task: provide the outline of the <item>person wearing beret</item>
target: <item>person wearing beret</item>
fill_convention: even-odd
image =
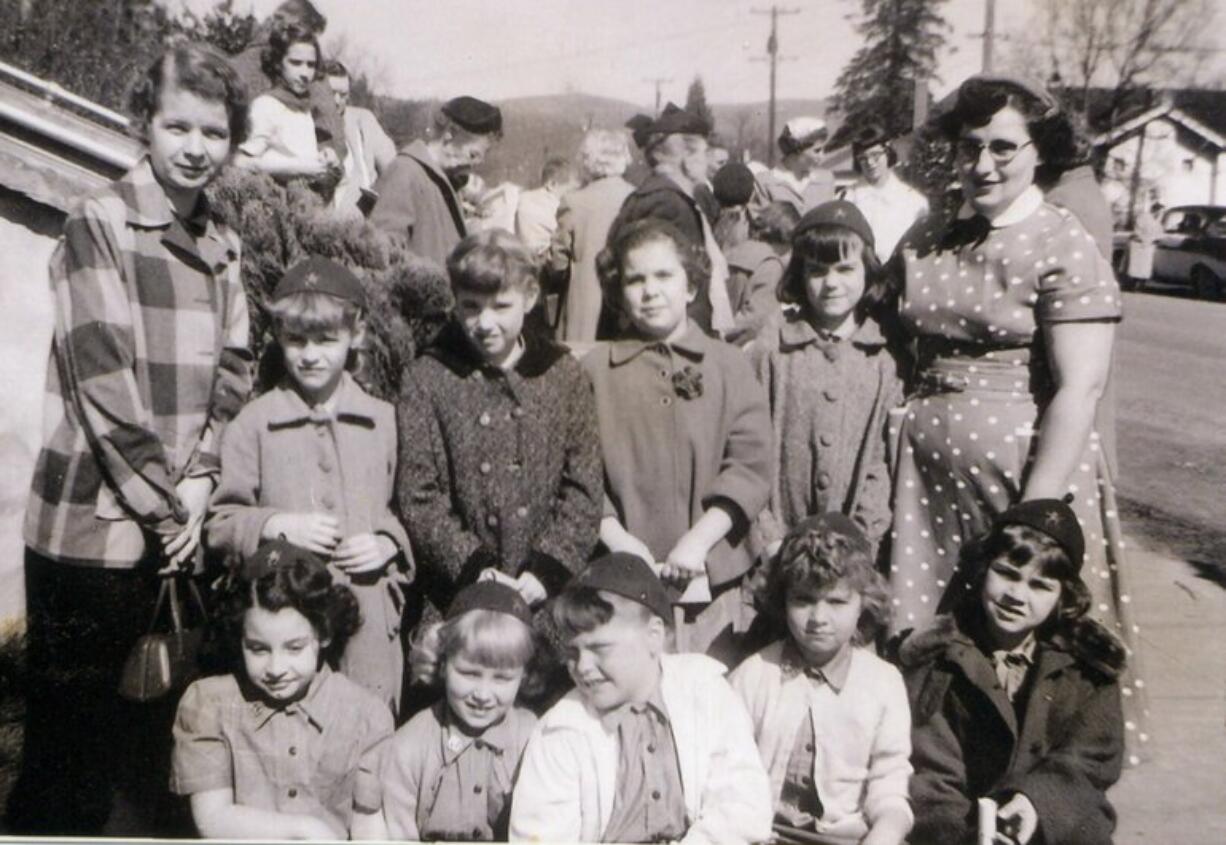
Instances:
[[[282,538],[322,556],[339,583],[347,584],[356,597],[364,620],[341,653],[340,669],[396,713],[400,702],[404,657],[400,634],[403,587],[411,581],[414,570],[408,535],[391,508],[397,460],[397,429],[393,406],[365,392],[348,371],[357,367],[365,329],[366,296],[359,280],[346,267],[330,259],[311,256],[290,267],[278,283],[269,306],[275,344],[271,350],[285,362],[285,375],[275,387],[247,404],[228,428],[221,449],[221,474],[205,526],[206,544],[234,560],[254,554],[262,543]]]
[[[736,326],[725,338],[738,345],[745,346],[755,338],[759,329],[780,311],[775,291],[784,270],[784,257],[773,246],[759,239],[750,206],[757,186],[751,170],[742,163],[734,162],[725,165],[712,176],[712,194],[720,209],[714,228],[716,240],[727,259],[729,270],[727,289]]]
[[[695,188],[707,179],[707,137],[712,129],[706,121],[670,102],[652,124],[641,131],[644,139],[643,149],[653,173],[629,195],[609,230],[609,236],[633,222],[651,217],[668,221],[689,240],[705,249],[713,265],[710,283],[699,290],[690,307],[690,316],[704,331],[721,333],[735,327],[727,295],[727,263],[715,240],[710,224],[694,196]],[[615,316],[606,307],[599,336],[605,339],[618,335]]]
[[[870,223],[875,239],[877,255],[883,263],[888,261],[896,245],[910,226],[928,213],[928,203],[925,197],[898,177],[893,170],[898,158],[889,138],[880,126],[868,124],[854,134],[852,140],[853,165],[859,179],[845,191],[842,198],[854,204]]]
[[[460,96],[445,103],[435,118],[432,137],[425,141],[418,139],[401,149],[389,168],[379,178],[373,188],[378,197],[369,219],[376,226],[391,233],[405,236],[410,251],[443,267],[449,254],[468,232],[458,192],[474,169],[482,164],[488,152],[502,134],[502,114],[498,107],[470,96]]]
[[[949,110],[937,118],[938,129],[952,145],[964,203],[958,212],[933,214],[913,226],[898,245],[889,268],[898,300],[899,339],[913,345],[916,360],[908,402],[891,417],[891,453],[895,455],[891,581],[896,603],[895,630],[928,624],[949,587],[961,545],[989,528],[995,517],[1017,502],[1075,494],[1072,505],[1086,533],[1086,581],[1093,597],[1091,614],[1128,646],[1137,640],[1130,612],[1129,574],[1112,479],[1095,425],[1096,409],[1109,374],[1116,330],[1122,316],[1122,297],[1112,269],[1076,216],[1047,202],[1035,182],[1038,165],[1059,163],[1075,153],[1068,116],[1042,84],[1022,76],[978,75],[962,83]],[[1136,730],[1128,738],[1139,761],[1146,730],[1145,690],[1134,660],[1124,706]]]
[[[1110,845],[1117,815],[1106,794],[1121,774],[1127,728],[1122,708],[1121,674],[1127,654],[1118,639],[1087,614],[1092,599],[1081,573],[1087,545],[1069,496],[1062,499],[1029,499],[1002,512],[985,535],[973,538],[961,550],[962,572],[948,614],[939,616],[926,630],[905,634],[893,649],[904,674],[912,716],[913,776],[909,785],[916,823],[907,841],[916,845],[969,845],[977,841],[977,799],[989,798],[997,802],[995,841],[1035,845]]]
[[[828,137],[826,121],[815,117],[797,117],[787,122],[777,141],[782,157],[781,164],[760,176],[761,185],[769,202],[783,201],[792,204],[799,216],[820,204],[835,198],[834,175],[821,166],[824,146]]]
[[[576,686],[541,717],[528,741],[512,799],[510,841],[551,842],[625,842],[746,843],[765,842],[771,837],[771,785],[754,740],[749,714],[726,680],[724,666],[705,654],[671,654],[668,645],[673,611],[669,593],[647,562],[631,553],[614,553],[594,560],[570,582],[555,603],[553,613],[566,644],[567,668]]]

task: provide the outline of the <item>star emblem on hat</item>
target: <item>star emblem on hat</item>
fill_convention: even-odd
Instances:
[[[279,562],[281,555],[280,550],[274,549],[267,555],[267,562],[270,567],[275,567]]]
[[[319,282],[319,277],[317,273],[312,271],[306,274],[303,280],[304,285],[309,288],[313,288],[317,286]]]
[[[833,215],[837,218],[842,218],[846,216],[846,211],[842,208],[838,208]]]
[[[1061,513],[1051,512],[1045,516],[1045,521],[1047,525],[1054,528],[1058,528],[1062,521]]]

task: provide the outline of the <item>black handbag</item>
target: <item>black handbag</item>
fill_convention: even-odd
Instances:
[[[163,577],[148,633],[136,642],[125,661],[119,685],[119,694],[125,699],[136,702],[151,702],[186,686],[198,673],[198,655],[203,636],[206,613],[204,602],[197,586],[191,578],[182,574]],[[186,627],[179,590],[179,581],[185,583],[197,607],[198,623],[195,627]],[[170,611],[171,628],[169,632],[156,632],[163,609],[167,603]]]

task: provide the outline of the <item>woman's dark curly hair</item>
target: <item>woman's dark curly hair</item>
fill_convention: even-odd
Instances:
[[[657,218],[646,218],[617,228],[612,234],[606,246],[597,256],[596,266],[601,285],[604,302],[617,310],[621,310],[624,264],[628,254],[639,247],[654,241],[668,241],[674,245],[687,276],[690,291],[705,290],[710,281],[711,271],[710,258],[701,244],[696,244],[672,224]]]
[[[294,21],[287,21],[274,26],[269,35],[268,43],[261,53],[261,67],[263,71],[274,84],[280,79],[282,62],[292,46],[301,43],[308,43],[314,48],[316,57],[315,81],[321,79],[323,72],[323,59],[318,39],[313,31],[302,24]]]
[[[954,107],[936,119],[939,133],[955,145],[965,129],[984,127],[1001,109],[1012,106],[1025,118],[1028,131],[1043,165],[1058,172],[1078,164],[1084,156],[1083,147],[1067,114],[1049,95],[1045,100],[1017,85],[999,79],[984,79],[974,75],[961,84]]]
[[[148,143],[148,131],[154,117],[161,107],[162,94],[167,87],[173,87],[190,93],[208,102],[219,102],[225,106],[230,134],[231,149],[235,148],[245,140],[248,132],[248,94],[239,76],[226,59],[210,47],[190,42],[183,42],[168,49],[149,67],[128,92],[127,105],[133,133],[143,142]]]
[[[349,587],[335,582],[326,565],[314,555],[293,555],[254,579],[235,574],[220,597],[217,617],[222,646],[233,667],[241,664],[241,641],[245,614],[250,608],[259,607],[272,613],[291,607],[307,618],[323,646],[322,655],[334,665],[349,639],[361,625],[362,620],[356,597]]]
[[[853,642],[857,646],[871,643],[888,626],[891,615],[890,593],[883,577],[876,569],[871,545],[861,531],[853,526],[840,527],[842,519],[834,520],[828,515],[808,518],[797,525],[785,538],[779,550],[769,563],[766,582],[759,597],[759,606],[778,630],[786,631],[785,616],[789,594],[798,591],[825,592],[841,581],[862,598],[861,614]]]
[[[777,297],[781,303],[798,305],[803,312],[814,318],[806,290],[806,284],[810,268],[815,265],[831,266],[858,254],[865,267],[865,287],[863,295],[855,307],[855,318],[861,322],[869,316],[875,316],[890,294],[887,274],[874,249],[865,244],[859,235],[849,228],[833,224],[826,224],[806,228],[793,238],[791,256],[777,287]]]

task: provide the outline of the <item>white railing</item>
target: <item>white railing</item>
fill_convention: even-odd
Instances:
[[[16,82],[34,94],[54,103],[70,104],[116,129],[125,130],[129,123],[128,118],[123,115],[64,89],[56,83],[47,81],[6,63],[0,60],[0,81]]]

